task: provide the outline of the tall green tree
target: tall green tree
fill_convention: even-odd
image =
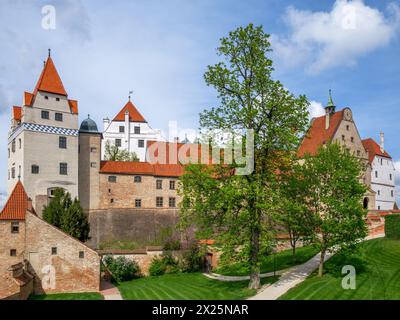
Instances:
[[[351,154],[349,150],[337,144],[329,144],[320,148],[315,156],[306,155],[302,167],[302,178],[303,188],[308,191],[304,201],[309,211],[313,230],[313,241],[320,249],[319,277],[323,275],[323,267],[326,254],[329,250],[352,249],[359,240],[368,235],[365,219],[367,211],[363,208],[362,202],[366,189],[365,185],[361,181],[365,167],[362,161]]]
[[[128,161],[133,162],[137,162],[140,160],[139,159],[135,152],[129,152],[125,149],[121,149],[117,146],[107,141],[105,145],[105,159],[109,161],[124,161],[128,162]]]
[[[79,202],[76,198],[72,201],[70,193],[66,192],[63,189],[59,188],[55,190],[54,195],[49,204],[44,208],[42,216],[44,220],[83,242],[89,239],[90,227],[87,216],[84,212]]]
[[[296,148],[308,122],[308,102],[305,96],[294,97],[279,81],[272,79],[272,61],[268,56],[271,50],[269,35],[264,32],[261,26],[248,25],[230,32],[228,36],[221,39],[221,44],[217,50],[222,62],[209,66],[204,76],[207,85],[216,88],[220,102],[219,106],[204,111],[200,116],[200,125],[203,130],[231,130],[235,135],[248,129],[254,131],[254,171],[246,175],[230,174],[241,165],[234,162],[231,166],[216,165],[211,167],[190,165],[182,178],[183,184],[182,221],[196,221],[198,231],[218,239],[225,253],[239,256],[249,263],[251,274],[249,288],[260,288],[260,257],[264,253],[263,249],[270,245],[272,234],[271,218],[277,204],[276,181],[281,155]],[[247,138],[243,133],[243,141]]]

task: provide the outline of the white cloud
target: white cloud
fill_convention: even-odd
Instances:
[[[319,102],[314,101],[310,101],[309,110],[309,115],[310,119],[321,116],[325,114],[325,111],[323,105]]]
[[[0,209],[1,211],[7,199],[7,195],[4,193],[0,193]]]
[[[400,9],[398,5],[391,2],[387,8],[387,15],[375,8],[368,6],[361,0],[337,0],[333,6],[331,12],[316,12],[301,10],[288,6],[284,20],[290,29],[290,35],[285,37],[274,35],[271,39],[277,59],[282,61],[287,67],[303,64],[310,73],[318,73],[326,69],[339,66],[351,66],[357,63],[358,58],[378,48],[386,46],[393,38],[399,27],[400,15]]]

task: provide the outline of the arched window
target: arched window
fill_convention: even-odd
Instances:
[[[364,209],[368,209],[369,200],[366,196],[366,198],[364,198],[363,203],[363,207]]]

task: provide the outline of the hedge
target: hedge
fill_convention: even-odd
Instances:
[[[385,234],[387,238],[392,239],[400,239],[400,214],[390,214],[392,215],[387,215],[385,218]]]

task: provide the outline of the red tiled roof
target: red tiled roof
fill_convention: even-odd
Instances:
[[[34,95],[36,95],[37,91],[42,91],[62,95],[67,96],[67,95],[60,77],[50,56],[49,56],[46,62],[41,74],[34,91]]]
[[[151,164],[147,162],[132,162],[110,161],[102,161],[100,168],[100,173],[119,174],[130,174],[151,175],[156,176],[175,177],[179,177],[184,173],[184,169],[182,165],[178,164]]]
[[[34,94],[28,92],[24,92],[24,104],[27,106],[32,106],[33,98],[34,98]]]
[[[330,124],[327,130],[325,128],[325,115],[320,117],[314,118],[309,129],[300,146],[296,155],[301,158],[306,154],[315,155],[317,151],[320,146],[331,141],[340,123],[343,118],[343,110],[342,110],[330,115]]]
[[[68,99],[68,104],[69,102],[70,109],[73,114],[78,114],[78,104],[77,100],[72,100]]]
[[[201,158],[202,154],[201,144],[190,144],[171,142],[156,141],[152,140],[147,140],[147,161],[151,163],[156,162],[156,161],[169,164],[169,163],[173,164],[182,162],[182,163],[186,164],[190,162],[197,163],[203,163]],[[211,157],[208,159],[204,159],[207,163],[211,163]],[[153,155],[155,159],[152,159]]]
[[[389,158],[391,159],[391,156],[385,151],[382,153],[380,149],[380,147],[372,138],[368,138],[363,140],[362,141],[364,147],[368,153],[369,157],[369,163],[372,163],[373,159],[374,161],[375,156],[379,156]]]
[[[13,106],[13,119],[17,121],[21,121],[22,115],[22,108],[18,106]]]
[[[124,106],[113,120],[114,121],[125,121],[125,112],[128,111],[129,113],[129,121],[132,122],[147,122],[137,109],[133,104],[131,101],[128,101],[125,106]]]
[[[22,181],[18,181],[0,214],[0,220],[25,220],[25,216],[29,205],[29,199],[21,182]]]

